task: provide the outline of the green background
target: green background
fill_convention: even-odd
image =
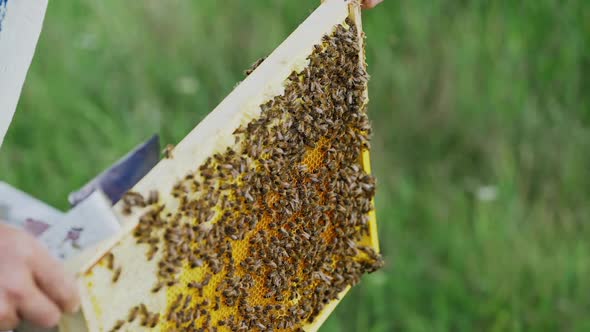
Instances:
[[[590,1],[527,0],[517,1],[454,1],[388,0],[378,8],[365,13],[371,97],[370,112],[375,131],[372,155],[378,182],[377,208],[382,248],[388,262],[385,269],[367,277],[344,300],[322,330],[327,331],[590,331],[590,290],[590,153]],[[176,143],[228,94],[250,64],[273,50],[311,11],[319,1],[280,0],[52,1],[49,5],[45,26],[14,121],[0,155],[0,178],[62,209],[67,208],[66,196],[154,132],[161,133],[163,143]]]

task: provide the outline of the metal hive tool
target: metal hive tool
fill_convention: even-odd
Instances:
[[[330,0],[323,3],[290,37],[265,60],[257,64],[242,83],[127,195],[115,206],[126,230],[94,251],[80,270],[79,286],[82,290],[84,321],[79,317],[64,320],[61,326],[64,331],[79,331],[81,323],[90,331],[317,331],[350,287],[359,282],[361,275],[381,267],[373,205],[375,187],[369,164],[369,126],[366,110],[368,100],[362,29],[358,4],[342,0]]]

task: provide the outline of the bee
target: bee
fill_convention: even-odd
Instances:
[[[171,309],[168,313],[167,318],[168,321],[173,321],[178,324],[178,316],[176,312],[172,310]]]
[[[147,314],[141,318],[140,323],[141,326],[147,326],[149,322],[149,313]]]
[[[235,305],[235,299],[233,298],[226,298],[225,302],[227,306],[231,306],[230,307]]]
[[[305,240],[309,240],[311,237],[307,232],[303,231],[301,231],[300,234],[300,236],[304,238]]]
[[[130,311],[128,315],[127,321],[129,322],[133,322],[136,319],[139,312],[139,308],[138,306],[134,306]]]
[[[183,310],[183,311],[187,309],[190,304],[190,303],[192,299],[192,295],[188,295],[185,299],[184,303],[181,310]]]
[[[152,288],[151,292],[154,293],[155,293],[159,292],[164,285],[164,283],[163,282],[159,282]]]
[[[215,311],[219,310],[220,306],[220,298],[219,296],[215,296],[215,303],[213,307],[213,311],[214,309]]]
[[[112,282],[115,283],[118,281],[122,272],[122,267],[117,267],[119,268],[115,269],[112,279]]]
[[[124,204],[122,208],[122,210],[121,210],[123,215],[128,216],[132,214],[132,210],[131,206],[130,206],[126,204]]]
[[[264,298],[270,298],[276,294],[276,291],[275,290],[271,290],[267,292],[264,296]]]
[[[211,318],[210,315],[207,314],[205,318],[205,321],[203,322],[203,326],[207,331],[211,326],[210,327],[211,322]]]
[[[111,252],[109,252],[106,257],[107,263],[107,267],[109,270],[113,270],[114,266],[114,254]]]
[[[245,75],[248,76],[258,68],[260,64],[262,64],[266,58],[267,57],[261,57],[263,58],[258,59],[249,69],[245,71]],[[235,132],[234,133],[235,135]]]
[[[170,144],[168,144],[162,152],[162,153],[164,156],[164,158],[169,159],[173,158],[173,151],[175,147],[174,145]]]
[[[129,206],[139,206],[144,207],[145,205],[145,201],[143,197],[140,193],[131,191],[127,191],[129,192],[125,193],[122,199],[125,204]]]
[[[148,261],[151,261],[154,257],[158,250],[158,246],[154,245],[151,245],[147,253],[146,254]]]
[[[143,304],[140,304],[139,309],[139,314],[144,317],[148,315],[149,313],[145,304],[141,303]]]
[[[151,316],[147,325],[149,325],[150,328],[154,328],[158,323],[159,321],[160,315],[161,314],[157,313]]]
[[[112,327],[111,331],[117,331],[122,328],[125,323],[126,322],[122,320],[118,320],[115,324],[113,328]]]
[[[189,244],[186,242],[182,242],[181,248],[181,252],[184,253],[190,252],[189,251]]]
[[[190,260],[190,267],[193,268],[202,267],[203,265],[203,260],[199,259],[195,257],[192,257]]]
[[[159,199],[159,194],[157,190],[151,190],[149,193],[147,204],[150,205],[158,203]]]

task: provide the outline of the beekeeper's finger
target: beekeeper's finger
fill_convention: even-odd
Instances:
[[[0,288],[0,331],[4,331],[14,329],[19,324],[19,319],[17,313],[16,308],[11,302],[11,301],[5,292]]]
[[[58,324],[61,314],[60,310],[57,305],[44,294],[36,285],[31,276],[30,280],[27,283],[26,290],[17,306],[18,315],[22,319],[44,328],[50,328],[55,326]]]
[[[79,299],[76,286],[76,282],[74,278],[66,273],[64,268],[60,262],[49,254],[45,248],[41,244],[36,242],[33,246],[35,252],[31,264],[31,268],[33,272],[34,278],[37,284],[44,293],[59,307],[61,311],[71,313],[77,311],[79,307]]]
[[[382,0],[364,0],[362,6],[364,9],[368,9],[373,8],[382,2],[384,1]]]

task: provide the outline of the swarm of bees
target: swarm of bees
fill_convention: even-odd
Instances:
[[[324,307],[350,286],[357,284],[363,274],[375,271],[382,266],[382,257],[365,241],[369,234],[369,216],[375,191],[375,179],[362,168],[361,153],[369,148],[371,129],[366,112],[366,88],[368,76],[362,62],[358,31],[351,21],[340,25],[317,46],[309,57],[309,64],[302,72],[292,72],[286,84],[285,93],[261,105],[261,116],[234,131],[235,145],[211,157],[172,188],[171,193],[179,207],[172,210],[160,203],[157,191],[145,199],[136,193],[129,193],[123,198],[124,210],[130,213],[134,206],[151,207],[142,216],[133,234],[138,245],[147,245],[146,260],[157,260],[158,281],[152,288],[153,293],[166,292],[168,307],[162,313],[150,313],[143,304],[138,304],[111,329],[115,332],[139,317],[143,326],[157,326],[166,331],[298,331],[317,317]],[[114,268],[114,257],[107,257],[107,264],[113,272],[113,282],[117,282],[122,268]]]

